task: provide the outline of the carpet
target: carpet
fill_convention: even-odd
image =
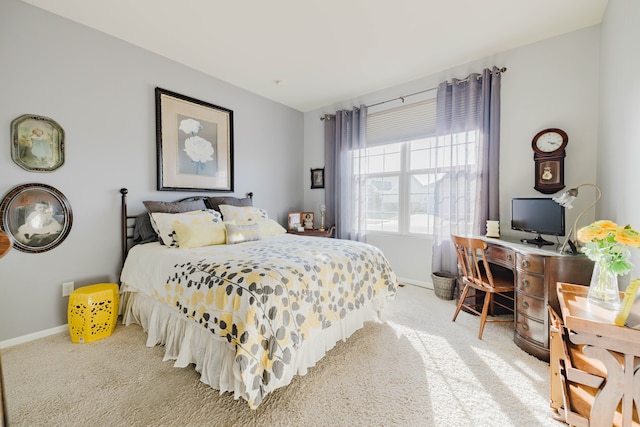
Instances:
[[[1,354],[6,386],[8,415],[11,426],[409,426],[563,426],[553,419],[549,404],[549,366],[518,348],[513,342],[513,323],[488,323],[482,340],[477,340],[478,318],[462,311],[453,323],[454,301],[439,300],[432,290],[411,286],[400,287],[396,300],[385,310],[385,323],[369,322],[345,342],[341,342],[303,377],[296,376],[290,385],[272,392],[256,410],[250,410],[245,400],[234,400],[230,393],[221,394],[201,382],[193,367],[175,369],[170,361],[162,362],[163,347],[145,348],[146,335],[138,325],[118,326],[110,337],[88,344],[72,344],[66,332],[3,349]]]

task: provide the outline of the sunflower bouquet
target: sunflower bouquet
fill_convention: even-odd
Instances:
[[[578,240],[584,243],[582,250],[589,258],[595,262],[588,295],[588,300],[596,304],[609,309],[618,309],[620,305],[620,295],[617,276],[623,275],[631,271],[633,266],[630,260],[631,254],[629,248],[635,248],[640,247],[640,233],[629,225],[623,227],[609,220],[600,220],[580,229],[577,234]]]
[[[606,266],[610,272],[616,275],[623,275],[631,271],[633,266],[629,259],[631,255],[629,248],[636,248],[640,247],[640,233],[629,225],[622,227],[612,221],[606,220],[600,220],[580,229],[577,234],[578,239],[584,243],[582,250],[590,259],[600,264],[601,267]]]

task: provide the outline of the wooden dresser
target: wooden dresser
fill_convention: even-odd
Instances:
[[[515,324],[514,341],[520,348],[542,360],[549,361],[549,316],[547,310],[547,304],[551,305],[556,311],[560,311],[556,290],[556,282],[588,284],[592,274],[593,262],[583,255],[561,254],[557,252],[557,245],[540,248],[534,245],[521,243],[517,239],[504,238],[498,239],[481,237],[488,244],[487,258],[490,263],[510,271],[513,277],[515,288]]]

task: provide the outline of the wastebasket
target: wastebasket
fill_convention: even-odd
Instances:
[[[445,300],[452,300],[453,298],[456,281],[455,276],[447,272],[433,272],[432,275],[432,280],[433,282],[435,295],[439,298]]]

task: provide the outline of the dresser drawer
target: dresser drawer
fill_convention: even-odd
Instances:
[[[544,257],[535,255],[523,254],[518,253],[516,256],[516,267],[521,270],[536,274],[544,274]]]
[[[544,277],[526,273],[518,270],[516,277],[516,289],[520,292],[530,295],[536,296],[544,298],[545,294],[545,286]]]
[[[540,322],[518,313],[516,324],[516,332],[527,339],[545,347],[547,347],[547,332],[545,329],[544,323]]]
[[[489,262],[504,266],[505,267],[511,269],[515,266],[515,252],[511,249],[504,247],[489,245],[486,251],[486,255]]]
[[[544,323],[544,319],[547,314],[546,306],[543,299],[536,298],[525,294],[520,293],[516,293],[516,297],[517,311],[519,314],[523,314],[529,317],[534,318]]]

